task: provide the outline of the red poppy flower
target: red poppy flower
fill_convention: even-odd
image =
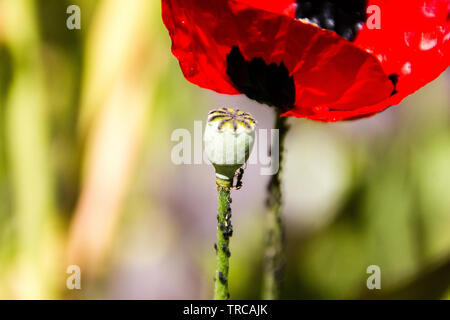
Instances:
[[[186,79],[201,87],[227,94],[245,94],[250,98],[282,109],[283,115],[307,118],[324,121],[334,121],[370,116],[400,102],[407,96],[434,79],[448,67],[450,60],[450,0],[313,0],[162,0],[162,17],[172,39],[172,52],[179,61]]]

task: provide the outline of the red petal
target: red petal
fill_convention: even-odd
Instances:
[[[223,19],[215,19],[221,15],[221,10],[226,10],[227,16],[231,15],[226,1],[210,1],[188,0],[162,0],[162,17],[172,40],[172,52],[179,61],[183,73],[187,80],[201,87],[213,90],[220,93],[231,94],[238,94],[238,92],[226,75],[225,57],[229,50],[229,46],[220,44],[216,41],[215,37],[225,38],[232,35],[227,35],[227,30],[228,26],[219,24]]]
[[[297,8],[297,2],[294,0],[240,0],[239,0],[233,2],[241,3],[241,4],[247,7],[251,7],[260,9],[275,13],[288,15],[294,18],[295,16],[295,12]]]
[[[381,11],[381,29],[369,29],[366,24],[355,41],[355,45],[374,55],[381,63],[386,74],[398,74],[398,83],[396,89],[398,93],[388,100],[385,104],[397,104],[405,97],[439,76],[448,66],[450,62],[450,0],[371,0],[368,5],[377,5]]]

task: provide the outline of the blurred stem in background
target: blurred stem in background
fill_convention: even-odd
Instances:
[[[5,105],[6,150],[8,157],[10,182],[12,186],[12,213],[8,218],[12,219],[13,236],[1,245],[15,247],[14,254],[8,261],[2,261],[2,271],[0,276],[6,276],[8,280],[0,278],[0,296],[12,298],[28,298],[37,299],[55,297],[55,282],[60,278],[54,276],[56,270],[60,269],[56,246],[62,242],[57,239],[58,227],[58,220],[55,214],[54,184],[48,131],[48,111],[46,105],[46,95],[38,26],[35,14],[35,2],[31,0],[19,0],[15,1],[3,0],[0,4],[4,40],[12,58],[12,77]]]
[[[287,123],[287,118],[281,116],[278,110],[275,115],[275,129],[278,129],[278,139],[274,139],[273,143],[278,143],[279,145],[275,150],[279,150],[279,171],[271,177],[268,187],[267,209],[268,209],[265,234],[266,242],[263,271],[263,277],[262,298],[268,300],[279,299],[284,263],[283,248],[284,234],[282,216],[282,186],[281,179],[285,138],[287,134],[289,127]]]

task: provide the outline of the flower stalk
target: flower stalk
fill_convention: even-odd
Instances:
[[[284,256],[283,252],[284,244],[284,231],[282,217],[282,187],[281,178],[283,159],[284,143],[289,127],[287,123],[287,118],[281,117],[278,111],[275,116],[275,129],[279,130],[279,140],[273,143],[278,143],[279,157],[279,171],[271,177],[267,188],[268,194],[266,205],[268,210],[266,225],[266,244],[264,258],[262,298],[266,300],[279,299],[283,271],[284,267]]]
[[[241,181],[243,171],[242,167],[248,159],[252,150],[255,138],[255,133],[256,121],[251,115],[243,111],[229,108],[221,108],[209,112],[204,138],[205,138],[205,148],[206,154],[215,168],[218,197],[217,230],[217,242],[214,246],[217,254],[216,263],[214,299],[219,300],[225,300],[230,298],[228,287],[229,276],[229,259],[231,255],[229,246],[231,237],[233,233],[233,228],[231,224],[231,189],[240,189],[242,184]],[[236,187],[232,187],[237,169],[239,172]]]
[[[215,244],[215,248],[217,256],[216,261],[215,287],[214,294],[214,300],[225,300],[229,298],[228,284],[229,264],[229,259],[231,255],[229,247],[230,239],[232,235],[233,231],[231,223],[231,185],[228,181],[217,178],[218,203],[217,226],[217,244]]]

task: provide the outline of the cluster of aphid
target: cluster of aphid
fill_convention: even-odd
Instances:
[[[227,243],[229,239],[233,234],[233,228],[231,222],[231,216],[232,218],[231,209],[231,205],[232,199],[230,198],[226,209],[223,213],[223,222],[219,214],[217,216],[218,223],[218,227],[222,234]],[[225,253],[227,257],[231,257],[231,253],[227,245],[224,243],[221,244],[220,249],[215,242],[214,247],[215,251],[221,250]],[[218,275],[220,281],[223,283],[227,283],[227,279],[221,271]]]
[[[222,272],[219,272],[218,275],[219,279],[222,283],[226,283],[227,282],[227,278],[224,276]],[[230,294],[228,292],[227,296],[228,300],[230,298]],[[215,277],[214,280],[216,280]]]
[[[223,230],[222,234],[227,242],[232,235],[233,233],[233,228],[231,224],[231,207],[229,203],[227,206],[226,212],[223,213],[223,218],[224,216],[225,223],[222,223],[222,221],[219,225],[221,229],[222,230]],[[225,253],[227,253],[227,256],[231,256],[230,255],[229,251]],[[230,204],[231,202],[232,201],[230,197]]]

